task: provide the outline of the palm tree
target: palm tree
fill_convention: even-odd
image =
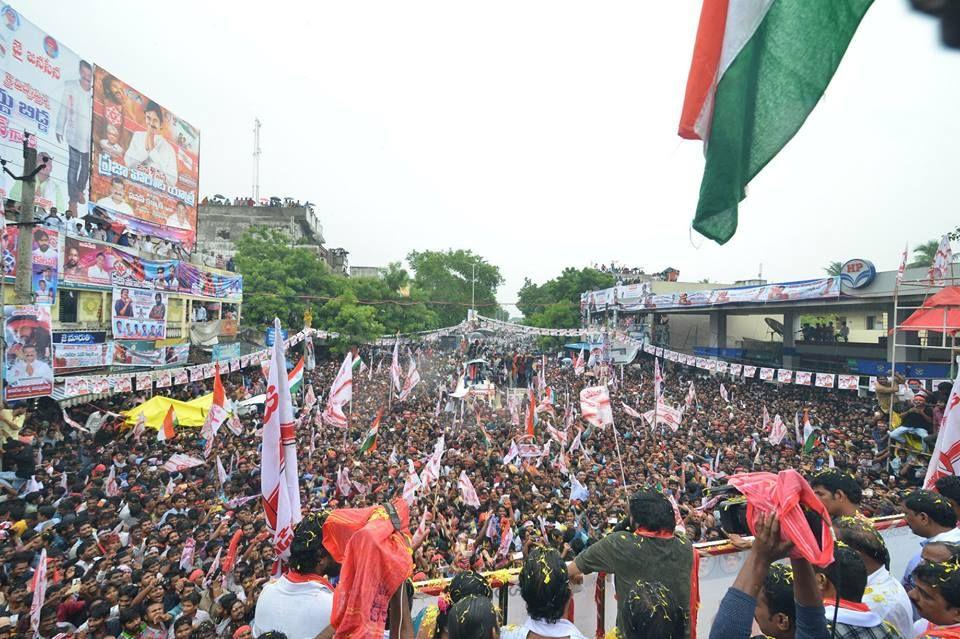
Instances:
[[[823,269],[829,276],[836,276],[840,275],[843,263],[839,261],[831,261],[828,266]]]
[[[935,256],[939,247],[939,241],[935,239],[919,245],[913,249],[914,260],[907,265],[910,267],[928,267],[932,265]]]

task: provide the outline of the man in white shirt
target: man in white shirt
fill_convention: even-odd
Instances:
[[[53,372],[49,365],[44,362],[37,359],[37,351],[35,346],[29,345],[25,345],[21,352],[21,359],[18,359],[11,369],[9,374],[8,383],[12,386],[18,386],[47,381],[53,382]]]
[[[96,255],[94,264],[87,268],[87,277],[88,279],[100,282],[109,282],[111,279],[110,273],[106,267],[106,257],[105,253],[101,252]]]
[[[326,513],[309,513],[296,527],[290,550],[290,572],[265,585],[257,602],[252,634],[256,637],[270,631],[281,631],[290,639],[313,639],[329,627],[333,608],[333,588],[325,576],[338,574],[340,568],[323,546],[323,525],[326,519]]]
[[[70,208],[74,208],[75,204],[85,204],[85,193],[89,175],[89,151],[91,144],[92,96],[93,68],[86,60],[79,60],[79,79],[64,82],[56,124],[56,138],[61,144],[65,138],[69,148],[69,160],[67,178],[68,193],[70,201]]]
[[[164,114],[163,109],[153,101],[149,101],[145,108],[145,116],[146,131],[134,132],[124,156],[124,164],[129,168],[135,168],[139,166],[154,170],[163,176],[168,186],[177,185],[178,175],[176,154],[172,146],[162,135],[162,129]]]
[[[97,201],[96,205],[123,214],[133,216],[133,209],[125,200],[125,185],[123,181],[120,177],[114,177],[111,181],[111,193]]]
[[[836,538],[858,553],[863,561],[868,574],[866,588],[861,601],[873,612],[892,625],[905,637],[910,637],[913,629],[913,614],[911,602],[903,585],[894,578],[885,566],[889,560],[889,554],[882,538],[869,519],[861,517],[843,517],[834,521],[834,530]]]
[[[957,528],[957,518],[948,500],[938,493],[928,490],[914,490],[903,501],[905,520],[912,532],[922,538],[920,548],[907,564],[902,581],[908,594],[913,588],[912,572],[920,562],[923,547],[932,542],[945,542],[960,543],[960,532]]]

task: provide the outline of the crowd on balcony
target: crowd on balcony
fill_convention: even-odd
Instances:
[[[347,429],[323,420],[324,397],[341,364],[340,358],[321,359],[296,393],[295,443],[303,519],[294,530],[283,577],[274,576],[276,551],[260,497],[263,404],[220,431],[176,427],[173,440],[119,416],[147,399],[141,395],[116,396],[64,411],[50,402],[8,405],[0,413],[4,455],[0,475],[0,637],[59,637],[139,639],[381,637],[386,630],[399,637],[593,637],[593,631],[570,621],[571,589],[586,573],[615,574],[617,637],[675,639],[692,637],[697,607],[695,542],[721,540],[750,545],[723,522],[721,499],[706,490],[749,472],[798,472],[810,485],[838,540],[830,563],[818,566],[806,559],[777,517],[755,517],[753,548],[712,624],[713,638],[749,637],[753,623],[770,637],[880,637],[956,637],[960,620],[960,545],[956,527],[960,481],[948,476],[932,491],[919,490],[928,463],[920,449],[890,447],[889,421],[918,407],[929,419],[911,421],[933,436],[942,417],[949,390],[882,386],[877,396],[749,381],[722,380],[663,361],[663,401],[685,408],[679,429],[651,425],[635,415],[652,408],[655,378],[652,359],[620,371],[598,362],[582,371],[551,355],[477,344],[449,353],[424,342],[401,355],[403,371],[416,367],[423,379],[401,401],[391,386],[391,352],[362,348],[354,371]],[[922,540],[904,574],[890,575],[887,549],[867,517],[897,513]],[[462,402],[456,396],[469,354],[489,363],[485,378],[502,389],[521,379],[531,385],[492,400]],[[606,383],[616,428],[593,426],[578,415],[580,390]],[[521,627],[504,626],[491,596],[493,583],[514,581],[527,608]],[[268,393],[260,366],[222,375],[226,397],[237,401]],[[451,578],[436,602],[411,614],[412,583]],[[194,382],[171,389],[171,398],[188,401],[210,393],[210,383]],[[47,575],[42,605],[31,610],[37,573]],[[163,466],[174,454],[192,456],[197,466]],[[817,442],[800,435],[803,420],[817,426]]]

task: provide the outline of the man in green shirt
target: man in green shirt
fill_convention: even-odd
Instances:
[[[629,501],[629,530],[613,532],[589,547],[568,564],[568,574],[573,578],[596,572],[614,574],[618,606],[617,627],[624,633],[623,609],[631,589],[637,581],[662,583],[683,606],[687,619],[687,636],[696,623],[696,607],[699,602],[697,589],[691,587],[697,577],[696,552],[691,541],[681,535],[674,534],[675,516],[671,504],[663,494],[651,489],[643,489],[633,494]]]

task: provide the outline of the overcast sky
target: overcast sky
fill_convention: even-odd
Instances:
[[[960,90],[960,53],[940,48],[936,21],[911,11],[906,0],[875,0],[825,96],[795,139],[751,184],[736,237],[721,248],[690,230],[703,167],[701,143],[680,140],[676,131],[699,13],[700,1],[640,2],[633,0],[585,3],[556,0],[397,2],[263,2],[23,0],[12,4],[40,27],[201,129],[201,194],[250,195],[253,118],[262,119],[261,195],[289,196],[317,203],[328,245],[347,248],[353,265],[384,265],[415,249],[471,248],[502,268],[506,281],[499,298],[510,302],[526,276],[540,283],[567,266],[614,260],[652,271],[674,266],[685,280],[731,281],[756,276],[762,262],[764,278],[780,280],[819,276],[827,262],[858,257],[872,259],[879,269],[895,269],[905,240],[913,244],[937,237],[960,222],[957,197]]]

